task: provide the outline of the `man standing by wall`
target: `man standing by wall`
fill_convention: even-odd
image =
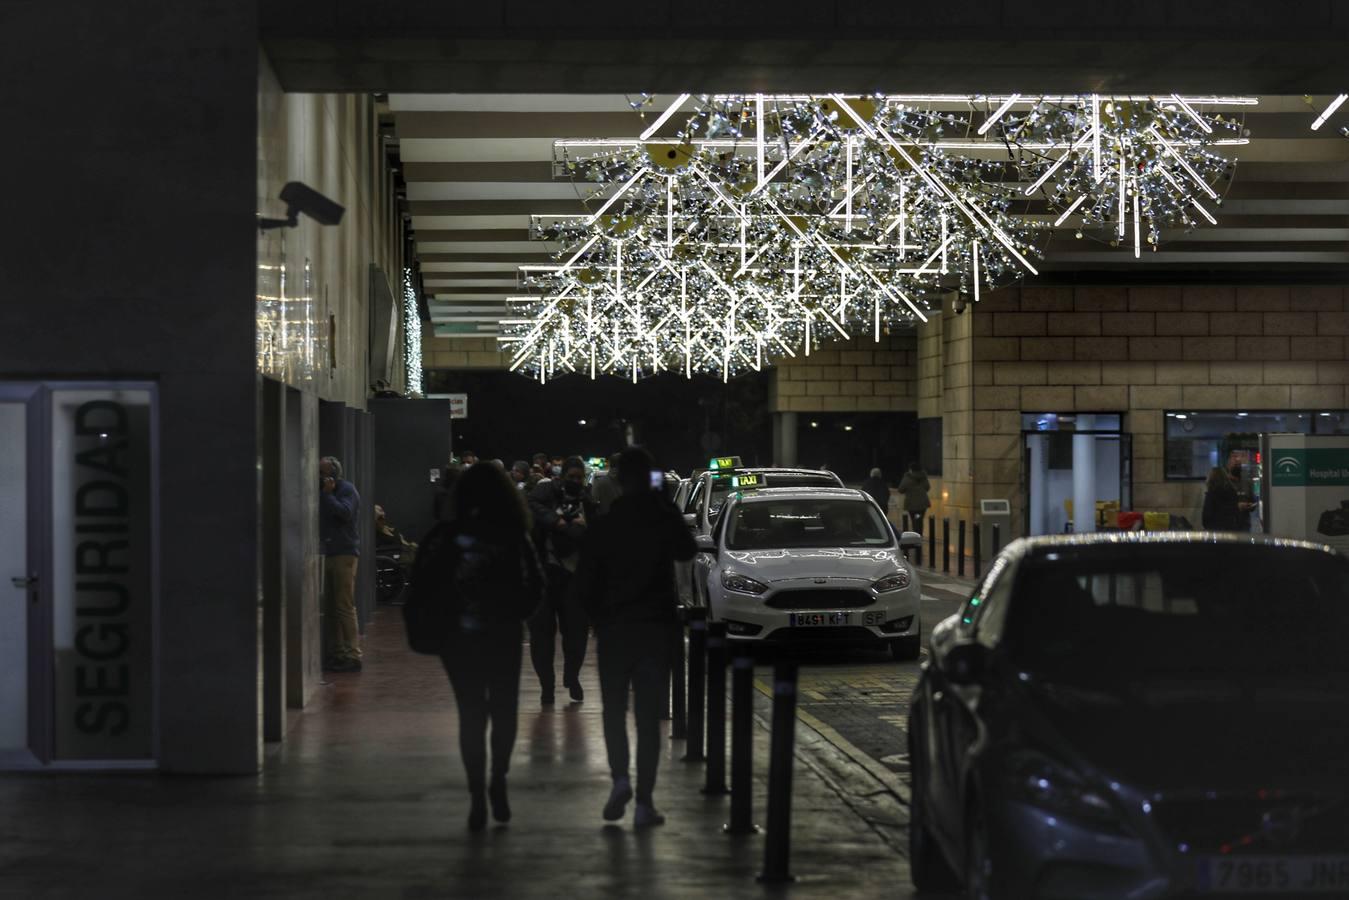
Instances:
[[[355,585],[360,546],[358,529],[360,498],[355,486],[343,479],[341,462],[329,455],[320,461],[321,490],[320,503],[320,534],[324,557],[324,589],[329,638],[329,655],[325,663],[325,670],[337,672],[358,672],[362,669],[355,598]]]

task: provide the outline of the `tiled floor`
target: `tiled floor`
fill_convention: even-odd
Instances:
[[[522,684],[521,730],[511,780],[515,821],[475,836],[466,832],[464,779],[457,757],[452,697],[437,661],[406,652],[396,610],[380,610],[368,636],[365,673],[336,676],[256,778],[196,778],[141,776],[0,776],[0,897],[501,897],[505,898],[753,896],[780,891],[757,885],[763,837],[729,838],[721,833],[729,801],[702,797],[703,767],[679,762],[683,743],[670,741],[656,795],[669,824],[647,833],[603,823],[599,814],[608,784],[592,658],[584,672],[588,702],[540,710],[535,680],[527,662]],[[801,878],[785,892],[797,897],[909,897],[907,863],[812,766],[796,765],[792,867]],[[756,820],[763,822],[768,732],[756,728]]]

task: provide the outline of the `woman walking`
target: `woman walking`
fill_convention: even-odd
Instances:
[[[899,483],[897,490],[904,497],[903,506],[911,521],[911,529],[922,534],[924,514],[931,505],[929,496],[930,482],[926,473],[918,461],[913,461]]]
[[[522,654],[522,624],[542,601],[543,573],[529,536],[529,516],[520,492],[500,469],[490,463],[479,463],[462,472],[449,499],[450,521],[432,531],[419,554],[419,570],[413,578],[425,580],[449,607],[448,634],[441,657],[454,692],[459,715],[459,743],[471,797],[468,828],[476,832],[486,827],[488,799],[494,819],[505,823],[511,818],[506,779],[517,730],[519,688]],[[487,730],[491,724],[491,780],[487,779]]]

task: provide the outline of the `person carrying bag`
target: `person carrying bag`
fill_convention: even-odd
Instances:
[[[501,823],[511,820],[505,781],[516,736],[524,621],[532,615],[543,598],[543,573],[529,535],[529,514],[519,493],[504,473],[489,463],[475,465],[461,475],[450,499],[451,518],[433,527],[421,544],[404,613],[409,645],[416,652],[440,657],[453,689],[460,718],[460,747],[471,799],[468,827],[476,832],[486,826],[489,798],[493,817]],[[491,782],[487,780],[487,729],[491,725]]]

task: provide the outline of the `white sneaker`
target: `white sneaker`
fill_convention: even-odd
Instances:
[[[654,806],[650,804],[638,803],[635,808],[633,824],[635,828],[644,828],[662,825],[666,821],[664,816],[657,811]]]
[[[607,821],[616,821],[624,817],[626,804],[632,799],[633,793],[629,779],[625,778],[615,779],[609,797],[603,809],[603,818]]]

